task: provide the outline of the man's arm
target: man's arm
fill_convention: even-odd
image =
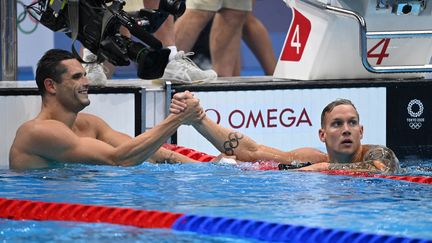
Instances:
[[[179,153],[175,152],[165,148],[162,147],[156,151],[155,154],[153,154],[149,160],[150,162],[155,163],[200,163],[200,161],[195,160],[188,157]]]
[[[28,138],[31,142],[31,153],[36,154],[41,157],[51,161],[72,162],[78,162],[96,164],[104,164],[128,166],[133,165],[140,164],[154,154],[169,136],[171,136],[182,123],[189,123],[191,119],[195,119],[201,115],[202,111],[197,100],[190,100],[185,113],[175,115],[171,114],[166,119],[156,126],[148,131],[116,147],[99,140],[93,138],[83,137],[79,137],[62,123],[53,120],[45,121],[40,121],[37,125],[32,128]]]
[[[229,156],[236,156],[237,160],[249,162],[254,162],[260,160],[270,160],[282,163],[290,163],[295,160],[306,161],[313,163],[325,161],[328,161],[327,155],[318,150],[311,148],[304,148],[298,149],[288,152],[284,152],[280,150],[256,143],[253,139],[238,132],[221,126],[217,124],[207,117],[202,118],[204,119],[195,120],[192,124],[196,130],[214,145],[220,152]],[[186,106],[184,101],[193,97],[193,94],[187,91],[183,93],[178,93],[174,95],[170,108],[170,112],[177,114],[182,113]]]
[[[400,164],[398,159],[395,154],[391,149],[381,145],[364,145],[367,150],[363,157],[363,161],[370,164],[373,164],[380,172],[392,174],[399,173],[400,171]]]
[[[376,145],[366,145],[367,150],[362,157],[363,161],[350,163],[320,163],[299,169],[300,170],[318,171],[325,170],[343,170],[355,172],[370,172],[377,173],[394,174],[400,172],[400,166],[399,161],[396,156],[392,150],[384,146]]]
[[[327,161],[327,155],[313,148],[302,148],[287,152],[282,151],[278,149],[259,144],[249,137],[241,133],[221,126],[212,121],[208,117],[204,117],[202,120],[193,124],[197,131],[210,141],[219,151],[227,155],[235,155],[239,161],[253,162],[261,160],[264,161],[275,161],[281,163],[290,163],[295,160],[302,161],[307,161],[313,163]]]
[[[96,131],[97,139],[105,142],[113,146],[113,147],[117,147],[126,142],[132,140],[132,137],[126,134],[120,132],[113,129],[104,121],[100,118],[96,116],[89,114],[81,114],[86,120],[90,121],[89,124],[93,125]],[[188,157],[173,151],[160,147],[148,160],[149,162],[156,163],[178,163],[176,162],[185,163],[190,163],[199,162]]]

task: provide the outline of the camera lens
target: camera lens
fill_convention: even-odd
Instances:
[[[179,17],[185,12],[186,8],[185,1],[183,0],[161,0],[159,5],[159,9],[169,13],[173,15],[177,18]]]
[[[142,79],[151,79],[160,78],[163,74],[168,61],[170,50],[166,48],[159,49],[155,50],[156,49],[149,48],[138,42],[131,41],[128,45],[127,50],[129,58],[137,63],[137,76]]]

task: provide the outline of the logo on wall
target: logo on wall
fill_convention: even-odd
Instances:
[[[35,32],[37,30],[39,22],[30,15],[27,11],[27,5],[30,5],[36,2],[38,2],[36,0],[32,0],[30,4],[24,3],[29,1],[28,0],[26,1],[17,1],[17,3],[23,8],[21,9],[16,8],[18,13],[19,11],[19,14],[17,14],[17,27],[22,33],[27,34],[31,34]]]
[[[281,109],[272,108],[261,110],[245,110],[237,109],[230,111],[229,110],[227,115],[221,115],[220,111],[216,109],[211,108],[205,110],[206,114],[210,116],[217,124],[220,124],[222,119],[224,124],[226,122],[230,127],[234,129],[249,128],[269,128],[286,127],[284,128],[292,127],[307,126],[312,127],[312,122],[306,109],[306,108],[301,109],[300,115],[298,109],[297,111],[291,108],[287,108]]]
[[[425,121],[424,117],[421,117],[424,111],[424,107],[422,102],[417,99],[413,99],[408,103],[407,107],[407,111],[410,117],[408,119],[407,117],[407,122],[410,128],[414,130],[417,130],[421,128],[424,121]]]

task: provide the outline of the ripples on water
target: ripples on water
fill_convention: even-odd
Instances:
[[[220,216],[262,220],[271,222],[358,231],[370,233],[432,239],[432,185],[373,178],[357,178],[342,176],[331,176],[318,173],[310,173],[283,171],[245,171],[234,167],[211,164],[168,164],[156,165],[145,163],[135,167],[120,167],[73,165],[49,170],[40,170],[18,173],[7,170],[0,170],[0,197],[59,202],[70,202],[166,211],[211,216]],[[45,222],[1,220],[0,225],[0,238],[6,237],[11,240],[22,240],[31,239],[42,242],[48,238],[75,241],[93,240],[104,241],[108,239],[114,241],[124,239],[131,241],[141,241],[146,237],[153,237],[159,242],[183,242],[199,241],[214,242],[239,241],[233,239],[208,237],[186,234],[164,230],[148,230],[120,226],[97,224],[80,224],[61,222]],[[427,161],[419,166],[409,165],[405,167],[407,173],[414,174],[431,175],[432,173],[424,168],[432,168],[431,163]],[[86,238],[79,237],[86,234]]]

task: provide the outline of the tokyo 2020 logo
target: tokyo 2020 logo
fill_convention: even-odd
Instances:
[[[407,111],[410,117],[411,118],[407,118],[407,121],[410,128],[414,130],[417,130],[421,128],[424,121],[424,118],[421,117],[424,111],[424,106],[422,102],[418,99],[413,99],[408,103],[407,107]]]

